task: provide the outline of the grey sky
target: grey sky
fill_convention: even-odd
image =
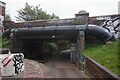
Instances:
[[[117,14],[118,12],[118,1],[120,1],[120,0],[0,0],[6,3],[6,11],[8,11],[8,12],[14,21],[16,20],[15,16],[17,16],[17,12],[15,12],[21,8],[23,8],[26,2],[31,5],[36,6],[34,5],[39,5],[39,3],[42,9],[43,7],[43,10],[48,11],[46,12],[51,14],[54,13],[60,17],[61,18],[70,18],[74,17],[74,14],[79,12],[81,10],[85,10],[90,13],[90,16],[103,15],[113,14]]]

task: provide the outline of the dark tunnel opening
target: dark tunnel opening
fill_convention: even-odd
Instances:
[[[22,45],[23,49],[22,47],[25,58],[32,59],[38,59],[43,60],[45,56],[45,54],[42,50],[42,44],[43,46],[42,41],[34,39],[25,39],[22,41]]]
[[[57,30],[54,30],[50,28],[47,29],[47,28],[44,30],[40,28],[41,29],[36,29],[37,28],[33,29],[21,29],[17,30],[17,31],[13,37],[15,37],[15,39],[14,43],[15,41],[14,45],[16,46],[13,46],[16,50],[20,50],[24,54],[25,58],[35,59],[44,60],[46,57],[47,56],[51,55],[49,53],[50,50],[49,49],[45,49],[45,47],[43,50],[44,42],[53,42],[53,43],[59,40],[67,40],[71,42],[68,44],[75,43],[76,43],[76,39],[77,41],[79,31],[75,29],[67,28],[69,29],[64,28],[66,29],[62,28],[64,29],[61,28],[60,30],[55,29]],[[60,50],[63,49],[64,45],[62,44],[58,44],[62,46],[63,47],[58,49]],[[19,42],[18,44],[16,43]]]
[[[48,57],[55,56],[61,54],[61,51],[66,49],[70,48],[70,41],[68,40],[57,40],[50,42],[52,41],[48,42],[50,41],[46,41],[39,39],[34,39],[30,38],[32,39],[22,39],[22,47],[23,53],[25,57],[25,58],[29,59],[40,60],[48,61],[46,60],[50,58]],[[48,47],[44,46],[46,42],[46,44],[50,43],[54,43],[58,46],[56,47],[60,49],[57,49],[55,52],[54,50],[55,54],[54,53],[50,53],[50,51]],[[71,54],[62,53],[62,54],[69,55]]]

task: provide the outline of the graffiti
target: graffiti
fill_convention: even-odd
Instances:
[[[3,67],[5,67],[12,61],[12,57],[10,56],[11,52],[9,50],[8,53],[9,55],[2,60],[3,65],[4,63]]]
[[[117,32],[120,32],[119,30],[118,27],[120,27],[120,21],[119,20],[120,19],[120,16],[113,19],[112,20],[106,20],[103,25],[101,26],[110,32],[108,31],[113,34],[113,35],[116,34]],[[114,24],[116,24],[115,26]],[[117,22],[115,23],[115,22]]]
[[[105,17],[98,17],[95,19],[100,20],[108,20],[109,19],[110,21],[111,17],[109,16]]]
[[[15,67],[15,74],[17,74],[21,72],[22,72],[23,64],[24,66],[23,60],[23,56],[19,54],[20,55],[14,55],[13,62],[14,62],[13,66]]]
[[[10,59],[2,66],[5,67],[10,63],[12,59]]]
[[[2,63],[4,64],[3,67],[5,67],[10,63],[12,59],[10,55],[9,55],[3,59]]]
[[[86,58],[83,54],[82,52],[80,55],[80,62],[82,67],[85,67],[86,62]]]
[[[76,47],[76,45],[75,44],[71,44],[71,50],[70,59],[71,63],[74,63],[75,61]]]

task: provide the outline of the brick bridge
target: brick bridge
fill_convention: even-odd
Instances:
[[[86,14],[76,14],[76,16],[80,16],[72,19],[68,19],[52,20],[35,21],[29,22],[18,23],[13,26],[13,27],[17,26],[17,28],[16,29],[12,29],[11,32],[10,37],[10,41],[12,45],[12,50],[15,51],[19,52],[23,52],[25,56],[29,55],[34,56],[34,55],[41,56],[40,52],[39,50],[41,46],[43,41],[48,42],[53,42],[57,40],[69,40],[71,45],[70,61],[75,64],[82,69],[84,69],[85,66],[86,68],[85,72],[86,71],[87,71],[91,73],[93,77],[102,77],[100,76],[107,78],[115,78],[117,77],[112,77],[114,76],[110,74],[105,71],[103,70],[105,69],[98,68],[98,65],[97,65],[90,60],[90,59],[83,55],[84,48],[84,44],[86,36],[92,36],[96,37],[102,41],[107,41],[107,39],[112,38],[110,40],[114,40],[115,39],[113,35],[111,38],[111,35],[110,33],[105,31],[106,30],[97,26],[92,25],[88,25],[89,17],[88,19],[89,13],[84,13]],[[95,69],[93,70],[91,70],[91,67],[95,67]],[[100,75],[95,75],[95,74],[99,74]],[[98,73],[101,72],[101,74]]]

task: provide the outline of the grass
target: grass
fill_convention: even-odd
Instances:
[[[120,76],[120,62],[118,62],[118,56],[120,60],[120,53],[117,52],[120,52],[120,51],[117,50],[120,50],[118,46],[120,46],[120,38],[117,40],[119,41],[113,42],[113,45],[111,47],[104,44],[105,45],[91,44],[87,44],[85,48],[86,48],[84,53],[91,58],[102,65],[111,70],[111,71],[119,76]],[[2,40],[2,44],[0,40],[0,49],[1,47],[5,48],[9,48],[10,46],[7,38],[3,38]]]
[[[110,46],[103,44],[105,45],[92,44],[88,44],[86,45],[85,54],[97,62],[104,66],[110,70],[114,73],[118,75],[119,77],[120,75],[120,70],[119,72],[120,68],[120,64],[118,64],[118,54],[120,57],[120,53],[118,53],[118,49],[119,51],[118,46],[119,44],[120,46],[120,42],[118,45],[118,42],[120,39],[117,41],[115,42],[113,42],[112,46]]]

